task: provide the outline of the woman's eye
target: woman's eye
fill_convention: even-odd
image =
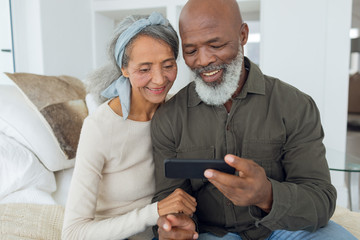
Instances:
[[[138,70],[142,73],[145,73],[151,70],[148,68],[144,68],[146,69],[142,69]]]
[[[174,65],[167,65],[163,67],[166,69],[170,69],[174,67]]]

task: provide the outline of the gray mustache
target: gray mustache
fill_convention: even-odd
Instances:
[[[197,74],[200,74],[204,72],[213,71],[222,69],[226,69],[226,64],[221,64],[223,65],[209,65],[204,67],[196,68],[191,71],[193,71]]]

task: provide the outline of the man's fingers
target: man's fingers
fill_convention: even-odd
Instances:
[[[166,216],[167,220],[171,223],[172,226],[176,226],[183,229],[190,230],[195,230],[195,225],[193,221],[190,217],[183,214],[170,214]]]
[[[195,231],[195,225],[191,218],[183,214],[169,214],[169,215],[161,217],[157,221],[159,237],[160,240],[169,239],[197,239],[198,235]]]
[[[159,238],[160,240],[171,239],[185,240],[186,239],[197,239],[198,237],[198,233],[181,229],[179,228],[172,228],[174,229],[170,232],[164,231],[164,229],[160,228],[158,230]]]
[[[164,216],[160,216],[157,221],[157,223],[158,227],[164,229],[166,231],[170,231],[172,226],[171,227],[171,222]]]
[[[240,171],[246,174],[247,173],[251,171],[251,160],[245,159],[246,158],[241,158],[237,156],[231,154],[227,154],[224,158],[225,162],[229,165],[233,167],[238,171]]]
[[[231,194],[234,193],[234,188],[232,186],[224,185],[224,184],[219,182],[215,180],[211,180],[211,183],[220,191],[228,198],[230,198]]]
[[[251,179],[252,178],[256,178],[259,173],[260,166],[251,160],[242,158],[236,156],[231,154],[227,154],[224,159],[227,164],[235,168],[237,172],[237,175],[233,175],[220,172],[212,169],[208,169],[204,172],[204,176],[210,180],[215,180],[220,183],[229,186],[234,186],[234,182],[238,187],[245,187],[246,182],[241,180],[245,178]]]
[[[204,176],[210,180],[211,180],[211,182],[215,181],[225,186],[232,187],[236,184],[236,186],[240,187],[244,186],[245,182],[242,181],[242,179],[235,175],[233,175],[225,173],[215,170],[211,169],[207,169],[204,173]]]

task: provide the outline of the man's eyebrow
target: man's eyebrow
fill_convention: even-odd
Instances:
[[[218,37],[211,39],[206,42],[206,43],[210,44],[209,43],[219,42],[220,40],[220,38]]]
[[[205,42],[206,44],[210,44],[215,42],[219,42],[220,40],[220,38],[218,37],[214,37],[216,38],[213,38]],[[184,48],[189,47],[193,47],[197,44],[188,43],[187,43],[183,44],[183,46]]]
[[[196,45],[194,44],[183,44],[184,49],[185,48],[190,47],[194,47]]]

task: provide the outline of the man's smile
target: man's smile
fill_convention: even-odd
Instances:
[[[206,73],[202,73],[206,76],[211,76],[215,74],[221,70],[216,70],[211,72]]]
[[[201,77],[202,78],[204,82],[209,83],[211,83],[219,80],[219,78],[220,80],[223,73],[223,69],[216,69],[218,70],[213,70],[205,72],[200,73]]]

